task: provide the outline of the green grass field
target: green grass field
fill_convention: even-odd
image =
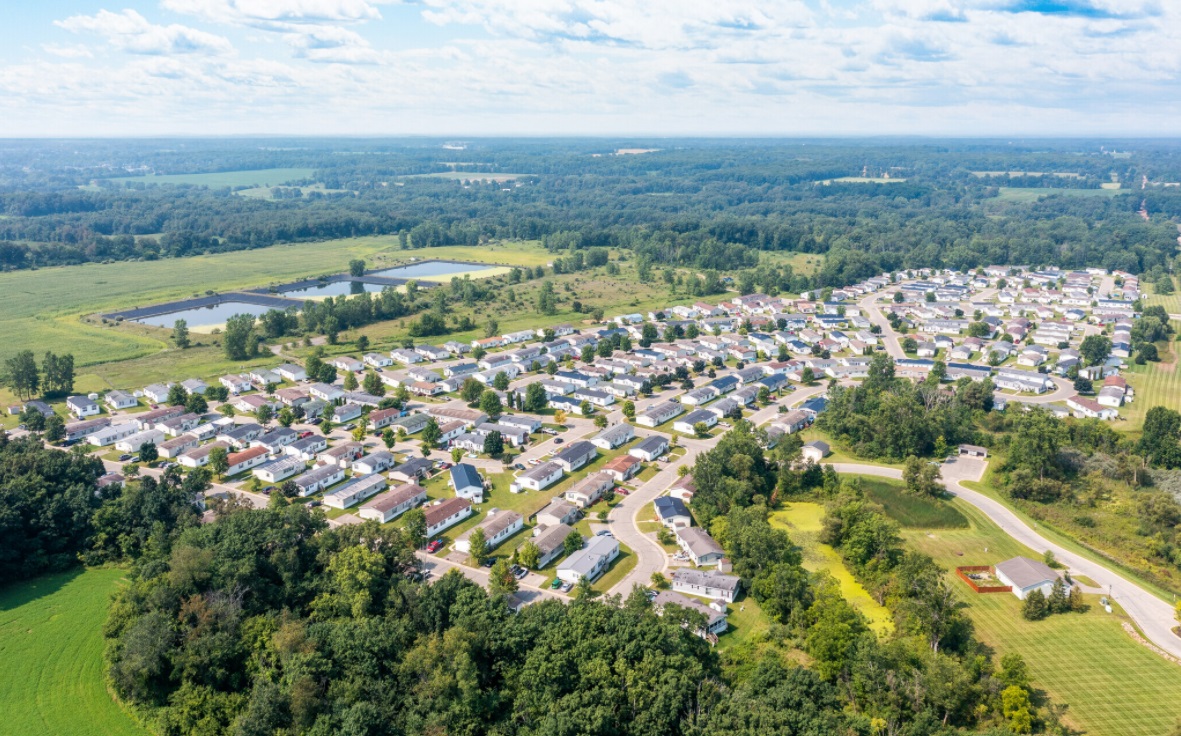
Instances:
[[[1041,187],[1037,188],[999,187],[998,199],[1003,201],[1024,202],[1033,202],[1045,197],[1057,195],[1083,197],[1111,197],[1129,193],[1127,191],[1111,189],[1081,189]]]
[[[144,184],[167,184],[205,186],[210,188],[269,187],[278,186],[290,181],[311,179],[315,172],[309,168],[271,168],[265,169],[185,174],[120,177],[108,180],[115,183]]]
[[[905,528],[939,529],[944,528],[963,528],[968,526],[968,521],[951,503],[942,500],[932,499],[906,492],[901,483],[871,476],[854,476],[859,479],[861,487],[867,498],[883,507],[886,514]]]
[[[790,265],[794,272],[805,276],[814,274],[822,268],[824,261],[824,255],[775,251],[765,251],[760,254],[760,261],[776,265]]]
[[[105,687],[101,630],[111,595],[117,590],[125,573],[116,569],[95,569],[39,578],[0,590],[0,709],[3,713],[2,732],[24,736],[140,736],[147,733],[111,699]]]
[[[550,259],[537,242],[520,242],[472,247],[448,247],[407,251],[399,250],[397,237],[371,237],[277,246],[263,249],[158,261],[84,265],[0,273],[0,293],[6,293],[5,307],[0,312],[0,362],[20,350],[72,352],[79,367],[147,356],[164,349],[169,330],[131,324],[105,325],[98,319],[83,320],[82,316],[190,297],[208,290],[220,292],[263,287],[275,283],[345,271],[349,260],[361,257],[374,269],[409,262],[410,258],[457,259],[503,264],[537,266]]]
[[[811,572],[826,572],[836,579],[846,600],[864,615],[871,629],[880,634],[893,630],[893,620],[890,611],[876,602],[845,566],[838,553],[831,546],[821,543],[818,538],[825,509],[820,504],[807,502],[785,503],[783,510],[773,513],[770,519],[772,525],[787,530],[794,543],[803,549],[804,567]]]
[[[1181,714],[1181,666],[1171,663],[1134,642],[1120,627],[1127,618],[1120,612],[1105,614],[1095,596],[1086,596],[1093,607],[1087,614],[1063,614],[1038,622],[1029,622],[1020,617],[1020,601],[1008,594],[976,595],[963,583],[948,576],[976,625],[977,636],[1000,655],[1015,650],[1028,662],[1036,686],[1044,689],[1056,702],[1069,704],[1068,719],[1075,726],[1093,734],[1139,736],[1168,733]],[[1017,555],[1040,557],[1039,553],[1016,543],[972,506],[958,501],[954,503],[972,523],[969,529],[903,532],[909,544],[930,555],[949,571],[958,565],[993,564]]]

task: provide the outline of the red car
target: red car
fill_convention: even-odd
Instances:
[[[436,539],[429,543],[426,549],[428,553],[434,553],[440,550],[443,546],[442,540]]]
[[[616,488],[615,491],[616,494],[626,496],[628,495],[628,491],[626,489],[622,488]]]
[[[313,432],[309,430],[310,431],[304,431],[298,434],[299,439],[303,439],[309,437],[313,435]]]

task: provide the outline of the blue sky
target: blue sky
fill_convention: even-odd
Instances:
[[[1177,135],[1181,128],[1181,0],[413,0],[66,0],[6,7],[0,56],[0,136],[87,136],[285,134],[572,135]]]

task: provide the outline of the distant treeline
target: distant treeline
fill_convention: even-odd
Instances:
[[[173,185],[129,188],[95,178],[100,188],[81,190],[64,182],[94,171],[64,163],[43,164],[42,177],[16,176],[11,165],[0,168],[0,268],[13,269],[94,261],[164,258],[354,236],[397,234],[406,248],[477,244],[493,239],[541,239],[555,252],[596,247],[627,248],[653,264],[732,271],[757,265],[762,250],[827,254],[825,266],[810,282],[815,286],[841,286],[885,270],[930,266],[965,268],[997,263],[1117,268],[1138,272],[1169,264],[1176,249],[1176,227],[1165,218],[1181,215],[1181,190],[1152,189],[1109,198],[1052,196],[1033,203],[997,200],[997,185],[1094,189],[1115,173],[1128,182],[1140,171],[1157,178],[1177,167],[1176,154],[1169,147],[1121,159],[1073,150],[1010,151],[982,144],[960,146],[841,146],[704,142],[639,156],[590,156],[598,142],[573,142],[566,146],[507,142],[466,152],[451,166],[439,148],[370,149],[352,156],[329,150],[207,152],[200,160],[221,165],[314,167],[316,180],[343,193],[264,200],[237,196],[229,190]],[[503,183],[401,176],[454,169],[477,177],[494,171],[536,175]],[[1046,174],[1013,179],[975,176],[974,171],[1038,171]],[[157,172],[182,168],[175,160],[139,153]],[[887,183],[834,181],[860,174],[906,180]],[[1143,201],[1152,217],[1146,222],[1138,213]],[[1074,172],[1078,177],[1054,177],[1051,172]]]

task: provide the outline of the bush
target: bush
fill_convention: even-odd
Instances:
[[[1039,590],[1035,590],[1027,595],[1022,606],[1022,615],[1026,620],[1033,621],[1041,620],[1047,617],[1050,613],[1047,601],[1043,593]]]

